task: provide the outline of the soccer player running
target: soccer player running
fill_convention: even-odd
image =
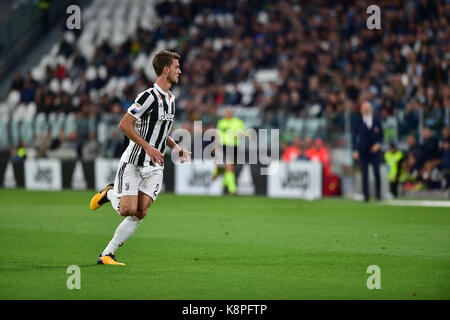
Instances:
[[[181,162],[189,161],[191,153],[179,147],[169,135],[173,122],[175,111],[175,97],[169,88],[178,83],[181,72],[179,62],[180,57],[177,53],[168,51],[161,51],[156,54],[152,62],[157,78],[155,85],[139,94],[119,123],[119,128],[131,141],[121,157],[114,183],[109,185],[92,197],[89,208],[94,211],[107,202],[111,202],[112,207],[125,218],[118,226],[112,239],[97,260],[97,264],[124,265],[115,259],[115,251],[127,241],[135,231],[147,213],[148,209],[156,199],[162,187],[163,173],[163,155],[167,146],[171,148]]]
[[[234,116],[232,108],[229,107],[225,109],[224,118],[220,119],[217,124],[217,128],[220,134],[220,140],[219,147],[222,147],[224,163],[224,167],[216,164],[216,169],[212,179],[215,180],[220,174],[224,174],[223,184],[227,189],[229,194],[234,195],[236,194],[236,189],[235,164],[237,161],[238,141],[240,136],[244,135],[245,125],[244,121]]]

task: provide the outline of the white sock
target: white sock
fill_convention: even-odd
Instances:
[[[112,197],[113,198],[111,190],[112,191],[114,191],[114,189],[109,189],[106,194],[108,200],[111,201]]]
[[[121,223],[117,228],[113,237],[103,252],[102,256],[109,254],[114,254],[118,247],[123,245],[131,236],[135,231],[140,224],[141,220],[133,216],[127,216]]]
[[[114,193],[114,189],[109,189],[106,195],[108,199],[111,203],[111,205],[116,212],[120,215],[119,205],[120,203],[120,197],[117,197],[115,191]]]

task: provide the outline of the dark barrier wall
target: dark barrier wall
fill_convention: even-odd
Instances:
[[[24,162],[15,162],[9,164],[12,165],[12,166],[14,174],[16,185],[17,188],[24,188],[25,186]],[[4,187],[5,178],[5,174],[8,164],[8,162],[4,160],[0,160],[0,186]]]
[[[0,186],[7,188],[26,188],[32,190],[59,190],[64,189],[87,190],[99,190],[114,180],[119,163],[119,159],[99,159],[92,161],[45,159],[28,160],[24,162],[13,162],[0,159]],[[317,199],[322,196],[321,164],[304,161],[285,163],[276,161],[271,164],[271,175],[262,175],[262,164],[256,164],[236,165],[236,173],[237,195],[260,195],[272,197]],[[220,180],[211,181],[215,165],[213,161],[194,161],[188,164],[175,165],[168,154],[165,158],[164,181],[164,191],[180,194],[190,194],[215,196],[228,193],[224,190]]]
[[[61,160],[61,169],[62,189],[69,189],[73,188],[73,183],[74,175],[77,163],[81,164],[85,187],[87,189],[95,189],[96,182],[95,179],[95,161]],[[11,162],[1,158],[0,163],[0,186],[5,187],[5,175],[8,167],[12,168],[14,179],[6,179],[7,181],[14,180],[17,188],[25,188],[25,167],[24,162]],[[257,164],[255,165],[249,165],[250,168],[252,184],[256,195],[267,195],[267,176],[260,175],[261,165]],[[174,192],[175,188],[175,164],[171,161],[170,156],[165,156],[165,162],[164,177],[165,191]],[[242,165],[236,165],[236,177],[238,178],[240,175],[244,166]]]
[[[75,169],[76,161],[65,160],[61,162],[62,178],[62,186],[64,189],[68,189],[72,188],[72,179]],[[95,178],[94,165],[94,161],[82,161],[81,164],[82,164],[83,172],[86,183],[86,189],[95,189]]]

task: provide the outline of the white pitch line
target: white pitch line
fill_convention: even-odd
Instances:
[[[450,201],[442,201],[422,200],[389,200],[385,202],[384,203],[384,204],[397,206],[414,206],[433,207],[450,207]]]

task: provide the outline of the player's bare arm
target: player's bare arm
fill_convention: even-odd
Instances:
[[[189,162],[190,160],[191,152],[190,152],[186,150],[181,147],[179,147],[177,143],[169,136],[167,139],[166,144],[169,148],[171,148],[174,153],[175,153],[182,163],[185,162]]]
[[[153,147],[135,131],[134,127],[134,123],[136,120],[134,117],[127,113],[126,113],[121,120],[118,127],[128,138],[137,144],[142,147],[149,156],[154,166],[157,163],[161,165],[163,164],[163,157],[160,151]]]

